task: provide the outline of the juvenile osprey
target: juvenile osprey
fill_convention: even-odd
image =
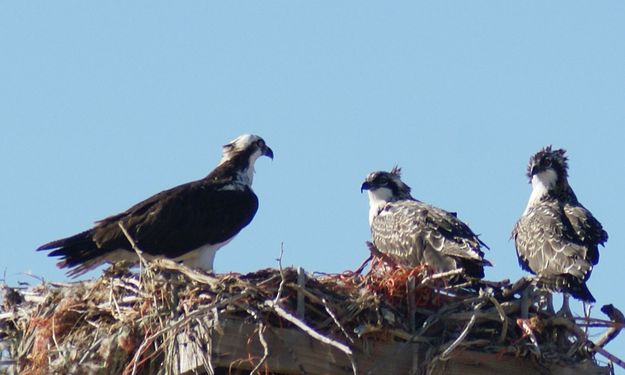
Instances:
[[[400,180],[400,169],[396,167],[389,172],[381,171],[370,173],[361,187],[361,191],[368,190],[370,208],[369,217],[373,243],[380,252],[388,255],[400,264],[405,266],[428,265],[438,272],[448,271],[463,268],[464,275],[474,278],[482,278],[484,274],[483,266],[491,264],[483,258],[484,255],[481,246],[487,247],[467,225],[457,218],[455,214],[416,200],[410,194],[410,188]]]
[[[199,267],[212,272],[214,258],[217,250],[232,240],[240,230],[250,223],[258,209],[258,198],[251,189],[255,161],[261,156],[273,157],[273,153],[260,136],[245,134],[223,146],[222,157],[218,165],[207,177],[163,191],[133,206],[124,212],[98,221],[93,228],[70,237],[54,241],[41,246],[36,250],[53,250],[48,256],[60,256],[59,268],[69,268],[68,275],[78,276],[106,262],[137,259],[134,251],[120,228],[120,222],[146,257],[164,256],[193,267]]]
[[[580,204],[567,179],[568,162],[563,149],[552,150],[548,145],[530,158],[527,173],[533,189],[525,210],[513,229],[512,236],[514,238],[519,262],[522,268],[538,276],[538,283],[546,289],[568,293],[576,298],[586,302],[596,302],[585,283],[590,276],[593,267],[599,260],[598,245],[603,245],[609,237],[603,227],[584,206]]]

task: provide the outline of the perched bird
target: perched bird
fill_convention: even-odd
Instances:
[[[78,276],[104,263],[125,260],[137,261],[136,253],[121,228],[121,224],[146,258],[161,256],[182,262],[186,265],[212,271],[214,258],[217,251],[233,239],[254,217],[258,207],[258,199],[251,187],[254,173],[254,165],[259,156],[267,156],[273,159],[273,153],[262,138],[256,135],[244,134],[223,146],[222,157],[217,167],[204,178],[163,191],[135,205],[123,212],[98,221],[93,228],[70,237],[50,242],[41,246],[36,250],[54,250],[48,255],[62,258],[57,265],[61,268],[69,268],[68,275]]]
[[[487,247],[467,225],[457,218],[455,214],[419,201],[411,196],[409,187],[400,179],[400,169],[396,167],[389,172],[381,171],[369,173],[361,187],[361,191],[367,190],[370,204],[369,217],[373,243],[377,250],[389,256],[400,265],[412,267],[419,265],[426,265],[438,272],[443,272],[463,268],[463,275],[473,278],[482,278],[484,274],[483,266],[491,264],[485,258],[481,246]]]
[[[547,146],[531,157],[527,169],[527,175],[532,186],[532,191],[526,209],[514,227],[512,234],[515,243],[518,259],[522,268],[536,275],[539,286],[552,291],[567,293],[584,302],[595,302],[594,298],[585,284],[599,259],[598,245],[602,245],[608,240],[608,235],[599,222],[578,200],[568,182],[568,164],[564,149],[553,150],[551,146]],[[569,303],[565,297],[566,309]]]

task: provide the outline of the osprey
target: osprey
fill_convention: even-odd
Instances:
[[[431,267],[437,272],[451,271],[460,268],[464,268],[464,275],[474,278],[482,278],[484,274],[483,266],[491,264],[485,258],[481,246],[487,247],[467,225],[457,218],[455,214],[419,201],[410,196],[410,188],[400,179],[400,169],[396,167],[389,172],[381,171],[369,173],[360,190],[368,190],[370,208],[369,217],[373,243],[377,249],[402,265],[412,267],[419,265],[426,265]]]
[[[273,159],[273,153],[262,138],[256,135],[244,134],[223,146],[222,157],[217,167],[205,178],[178,186],[161,192],[135,205],[123,212],[96,222],[93,228],[73,236],[42,245],[36,250],[54,250],[48,255],[62,257],[57,265],[61,268],[69,268],[68,275],[78,276],[104,263],[125,260],[137,260],[137,255],[120,227],[122,225],[147,258],[162,256],[182,262],[188,266],[201,268],[212,272],[214,258],[217,250],[227,244],[253,219],[258,207],[258,199],[251,188],[255,161],[261,156],[267,156]]]
[[[512,234],[514,239],[519,262],[522,268],[536,275],[538,284],[546,289],[570,294],[576,298],[585,302],[596,302],[585,283],[599,259],[598,245],[602,245],[608,240],[608,235],[599,222],[578,200],[567,180],[568,170],[567,158],[563,149],[552,150],[552,146],[547,146],[531,157],[527,169],[527,175],[532,186],[532,191],[526,209],[514,227]]]

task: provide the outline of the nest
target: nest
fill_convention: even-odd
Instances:
[[[271,327],[296,330],[325,346],[342,353],[351,365],[350,372],[358,373],[359,364],[354,353],[364,350],[366,343],[415,343],[425,348],[417,370],[426,373],[437,363],[447,360],[460,351],[491,353],[499,358],[509,356],[528,358],[545,366],[554,363],[565,366],[593,360],[594,354],[622,328],[622,323],[588,318],[581,320],[558,316],[522,297],[527,283],[519,288],[506,281],[498,283],[475,281],[458,284],[458,272],[434,275],[426,268],[405,269],[386,265],[378,259],[373,262],[369,272],[356,271],[339,274],[309,274],[294,268],[267,269],[243,275],[229,274],[215,276],[192,270],[168,260],[159,259],[142,264],[140,272],[133,272],[129,265],[119,264],[111,267],[95,280],[68,284],[46,282],[28,289],[4,287],[3,307],[0,311],[0,373],[40,374],[55,373],[152,373],[165,374],[198,371],[214,373],[218,367],[244,368],[253,373],[275,373],[267,363],[272,344],[264,334]],[[224,332],[224,322],[236,322],[253,326],[264,353],[226,366],[211,354],[211,343]],[[590,326],[605,327],[608,331],[598,344],[589,341],[585,329]],[[183,368],[180,359],[190,345],[196,348],[194,366]],[[243,348],[251,338],[241,337]]]

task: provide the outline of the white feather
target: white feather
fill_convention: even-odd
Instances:
[[[529,212],[530,208],[539,202],[542,197],[555,187],[558,178],[557,173],[551,168],[534,175],[531,180],[532,190],[529,200],[523,215],[525,215]]]
[[[223,242],[213,245],[207,244],[188,252],[178,257],[172,259],[177,262],[181,262],[186,266],[192,268],[200,268],[208,272],[212,272],[215,256],[218,250],[230,242],[234,237]],[[139,260],[135,252],[130,250],[118,249],[104,255],[85,262],[69,272],[68,274],[72,276],[79,276],[97,267],[106,263],[112,264],[122,261],[138,262]],[[148,260],[152,260],[159,257],[146,253],[142,253],[143,257]]]
[[[380,212],[386,204],[390,201],[393,196],[392,190],[382,187],[384,188],[380,188],[372,190],[368,190],[369,203],[370,207],[369,214],[369,223],[371,227],[373,220]]]

